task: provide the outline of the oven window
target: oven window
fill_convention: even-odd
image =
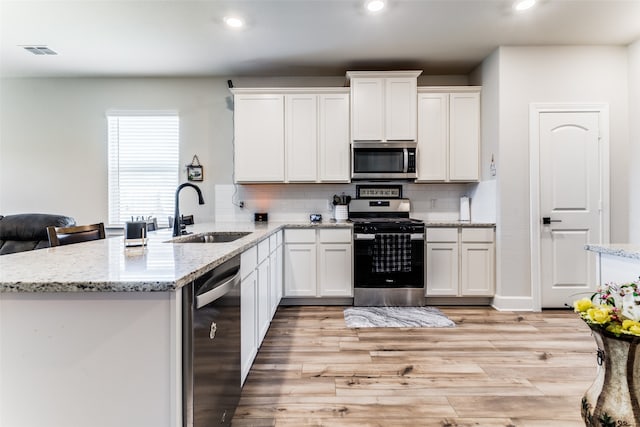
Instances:
[[[411,246],[411,271],[407,272],[399,272],[377,273],[373,267],[374,260],[373,253],[374,240],[354,240],[354,288],[424,288],[424,240],[413,240]]]
[[[403,172],[404,168],[404,155],[402,149],[387,149],[383,150],[375,149],[365,149],[362,148],[354,150],[354,172],[359,173],[382,173],[387,172],[392,173]]]

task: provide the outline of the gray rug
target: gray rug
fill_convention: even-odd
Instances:
[[[348,328],[387,327],[403,327],[407,328],[428,327],[455,327],[455,323],[442,313],[439,309],[432,307],[349,307],[344,310],[344,314],[345,322]]]

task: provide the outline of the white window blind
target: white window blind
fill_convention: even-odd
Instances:
[[[132,217],[147,216],[157,217],[159,224],[164,224],[169,216],[173,215],[175,191],[179,180],[179,118],[176,112],[111,112],[107,114],[108,122],[109,178],[109,226],[120,226]]]

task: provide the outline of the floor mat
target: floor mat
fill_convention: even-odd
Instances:
[[[455,327],[455,323],[451,320],[438,309],[434,307],[349,307],[344,309],[344,316],[347,327],[352,328],[383,327],[404,327],[408,328],[425,327]]]

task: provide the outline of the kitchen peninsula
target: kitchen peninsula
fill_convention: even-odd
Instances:
[[[147,248],[137,247],[125,248],[123,238],[119,237],[8,255],[0,257],[0,426],[101,426],[174,427],[182,426],[181,393],[181,293],[176,291],[228,259],[254,246],[282,228],[285,224],[217,223],[196,225],[188,229],[195,233],[218,231],[245,231],[251,234],[233,242],[216,244],[172,243],[170,229],[151,233]],[[350,227],[348,224],[324,223],[320,227]],[[286,227],[311,226],[308,222],[303,224],[287,223]]]

